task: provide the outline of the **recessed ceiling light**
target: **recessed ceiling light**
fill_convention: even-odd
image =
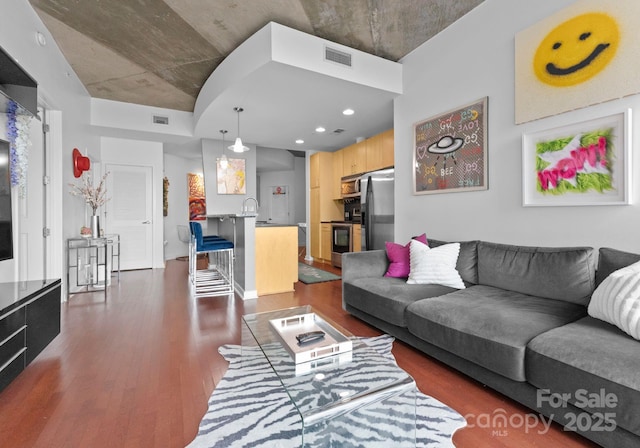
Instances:
[[[343,114],[349,116],[354,114],[356,112],[352,109],[348,108],[342,111]]]
[[[304,142],[304,140],[300,139],[298,139],[294,142],[297,144],[303,144]]]
[[[325,132],[326,129],[323,127],[320,126],[315,129],[316,132],[321,133]]]

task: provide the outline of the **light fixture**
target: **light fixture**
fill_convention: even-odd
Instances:
[[[240,114],[244,109],[240,107],[234,107],[234,111],[236,112],[238,117],[237,136],[233,145],[229,146],[228,149],[238,153],[246,152],[251,149],[245,146],[244,146],[241,140],[240,135]]]
[[[346,109],[342,111],[343,115],[349,116],[354,114],[356,112],[353,109],[349,108]]]
[[[224,154],[225,148],[225,134],[229,131],[225,130],[221,130],[219,131],[222,135],[222,154],[219,160],[220,162],[220,167],[224,170],[226,170],[229,164],[227,156]]]
[[[42,47],[46,46],[47,43],[46,38],[42,32],[38,31],[35,34],[37,44]]]
[[[320,126],[315,129],[315,131],[318,133],[322,133],[326,131],[326,129],[324,127]]]
[[[300,139],[297,139],[295,142],[295,143],[300,145],[304,143],[304,140]]]

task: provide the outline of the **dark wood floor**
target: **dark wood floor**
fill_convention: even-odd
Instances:
[[[187,280],[187,262],[174,260],[167,263],[166,269],[122,272],[120,284],[112,286],[106,303],[100,293],[75,295],[62,308],[62,332],[28,368],[0,394],[0,447],[110,447],[183,447],[195,437],[199,423],[206,410],[208,397],[227,369],[227,364],[216,350],[222,343],[240,343],[241,314],[309,304],[358,336],[373,336],[381,333],[341,310],[341,283],[337,281],[311,285],[297,283],[295,293],[279,294],[245,302],[225,297],[190,299]],[[396,342],[393,351],[400,366],[415,378],[421,391],[438,399],[467,416],[491,415],[503,408],[516,424],[499,430],[489,427],[477,427],[460,430],[453,436],[457,447],[576,447],[593,446],[585,440],[554,425],[547,434],[541,424],[526,430],[517,423],[527,418],[528,410],[403,344]]]

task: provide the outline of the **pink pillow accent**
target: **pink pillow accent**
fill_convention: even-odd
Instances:
[[[386,277],[407,278],[410,272],[410,242],[404,246],[393,242],[385,242],[387,256],[390,262],[388,269],[384,276]],[[426,233],[413,238],[415,240],[427,245]]]

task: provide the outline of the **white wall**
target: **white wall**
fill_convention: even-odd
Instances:
[[[404,58],[404,94],[394,102],[396,188],[396,240],[404,242],[412,235],[424,232],[433,238],[449,240],[479,239],[512,244],[553,246],[585,245],[595,247],[607,246],[640,253],[640,239],[637,232],[640,216],[640,152],[637,147],[640,142],[640,96],[636,95],[556,116],[516,126],[514,122],[514,34],[574,2],[570,0],[491,0],[484,3]],[[559,207],[522,207],[522,134],[555,127],[620,112],[627,108],[633,108],[635,117],[632,132],[638,137],[633,147],[633,172],[635,176],[632,194],[636,199],[632,206]],[[412,143],[414,123],[478,99],[489,96],[488,117],[488,191],[424,195],[413,195],[412,180]]]
[[[91,116],[91,124],[104,135],[128,138],[134,135],[138,138],[149,140],[159,140],[177,142],[184,141],[193,138],[193,113],[169,109],[96,98],[91,98],[92,111]],[[168,124],[157,124],[153,122],[154,115],[168,118]]]
[[[260,209],[259,220],[269,220],[269,199],[272,193],[271,187],[276,186],[288,186],[289,190],[289,218],[286,224],[296,224],[300,222],[306,222],[305,206],[306,204],[305,158],[294,157],[294,170],[259,172],[260,196]],[[305,245],[304,235],[299,231],[299,245]]]
[[[64,185],[64,194],[59,190],[53,195],[51,207],[58,211],[51,223],[53,235],[62,235],[63,239],[76,234],[77,230],[75,225],[76,217],[84,215],[84,207],[77,204],[70,195],[66,194],[66,184],[74,180],[71,163],[71,154],[73,147],[99,149],[98,138],[89,131],[88,125],[90,116],[89,105],[89,97],[86,91],[56,45],[54,40],[28,2],[20,0],[8,0],[3,3],[3,12],[0,16],[0,46],[18,62],[38,83],[39,104],[44,104],[48,108],[60,111],[60,129],[55,129],[56,135],[61,136],[61,154],[57,154],[65,161],[61,167],[56,163],[58,171],[51,173],[55,185]],[[11,281],[15,274],[15,261],[0,262],[0,281]],[[47,42],[46,47],[41,47],[36,43],[35,34],[38,30],[45,35]],[[62,272],[64,258],[62,250],[56,250],[59,256],[55,261],[57,272]],[[1,126],[0,134],[4,135],[5,127]],[[18,203],[13,200],[13,207]],[[20,253],[13,256],[20,257]]]
[[[188,226],[189,218],[187,173],[198,173],[203,174],[202,159],[185,158],[170,154],[164,154],[164,174],[168,179],[170,183],[168,194],[168,212],[167,216],[163,217],[164,227],[164,237],[166,242],[164,254],[165,260],[188,255],[188,244],[181,241],[178,236],[178,225]],[[194,143],[200,146],[200,141]]]

